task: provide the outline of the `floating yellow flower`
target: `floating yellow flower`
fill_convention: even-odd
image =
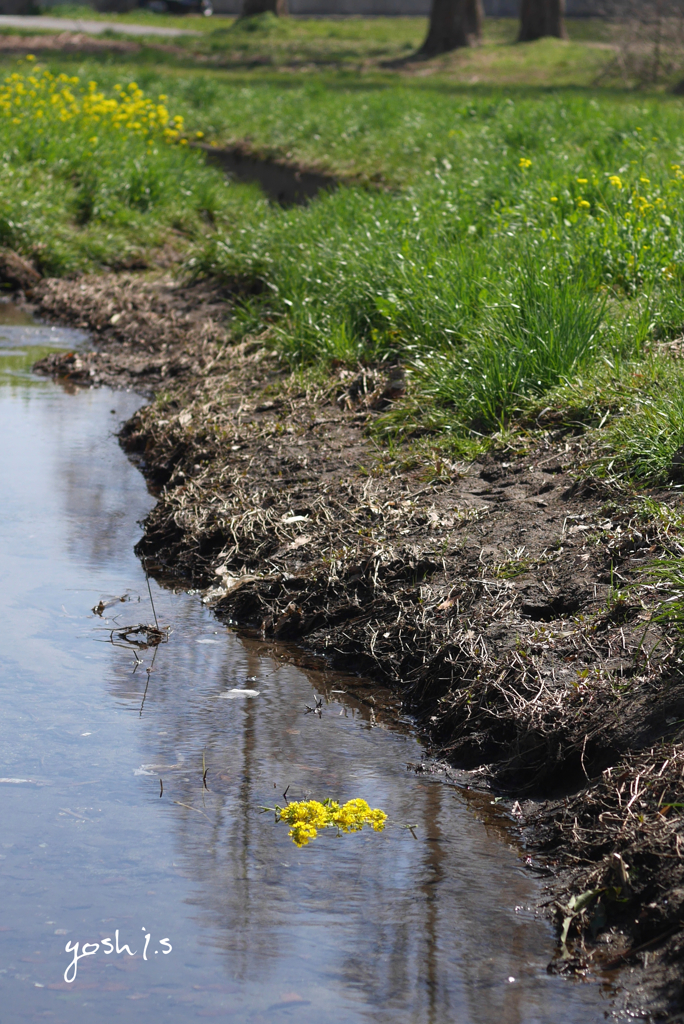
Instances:
[[[382,831],[388,816],[381,809],[371,809],[365,800],[357,798],[349,801],[341,806],[335,801],[328,799],[322,802],[314,800],[295,802],[290,802],[285,808],[275,807],[277,820],[285,821],[291,825],[288,835],[298,847],[306,846],[310,840],[315,839],[320,829],[329,828],[337,828],[339,832],[344,833],[359,831],[366,825],[370,825],[374,831]]]

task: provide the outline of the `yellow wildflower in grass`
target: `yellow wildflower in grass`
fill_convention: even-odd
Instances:
[[[588,179],[584,178],[577,178],[577,183],[582,184],[584,184],[583,185],[588,183]]]
[[[319,830],[326,828],[337,828],[338,832],[345,833],[359,831],[366,825],[370,825],[374,831],[382,831],[388,816],[381,809],[371,809],[365,800],[357,798],[349,801],[341,806],[335,801],[328,799],[322,802],[314,800],[290,802],[285,808],[275,807],[277,819],[287,822],[291,825],[288,835],[298,847],[304,846],[317,836]]]
[[[532,163],[531,159],[525,157],[521,157],[519,161],[519,167],[524,170],[530,167]]]
[[[4,116],[8,123],[16,125],[25,122],[47,122],[46,129],[53,125],[57,136],[62,136],[65,124],[74,130],[74,142],[81,136],[84,144],[94,145],[100,135],[111,129],[128,137],[160,137],[171,143],[178,141],[183,128],[183,119],[179,114],[172,118],[163,102],[167,98],[161,96],[155,101],[146,97],[137,84],[132,82],[125,89],[119,85],[114,86],[112,97],[104,94],[93,80],[83,84],[77,76],[55,75],[39,65],[33,65],[30,75],[20,71],[9,74],[0,83],[0,122]],[[92,129],[98,125],[98,134],[94,136]]]
[[[551,202],[553,203],[558,202],[558,197],[554,196],[553,195],[550,199]]]
[[[620,190],[624,187],[621,178],[617,175],[610,175],[608,181],[609,179],[610,184]]]
[[[591,204],[587,201],[583,199],[582,199],[577,202],[580,209],[590,209]]]

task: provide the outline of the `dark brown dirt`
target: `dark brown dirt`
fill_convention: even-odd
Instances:
[[[414,716],[434,756],[471,771],[474,778],[526,801],[510,807],[531,849],[557,872],[548,906],[568,930],[563,969],[583,971],[637,964],[625,998],[633,1013],[642,1001],[653,1019],[684,1010],[680,963],[684,946],[683,750],[684,688],[678,642],[651,618],[660,593],[647,568],[671,544],[667,522],[636,495],[612,494],[595,482],[577,482],[582,440],[540,435],[524,452],[497,451],[473,464],[452,463],[433,451],[402,463],[372,441],[373,422],[404,397],[402,369],[336,369],[323,382],[291,376],[261,337],[228,345],[229,296],[212,284],[177,287],[170,278],[112,277],[43,283],[33,291],[43,314],[93,329],[99,352],[51,356],[40,368],[83,384],[102,382],[154,391],[157,399],[126,424],[121,442],[159,491],[138,549],[158,568],[198,587],[224,620],[265,637],[296,642],[336,666],[364,674],[396,695],[400,710]],[[655,497],[667,504],[679,499],[665,491]]]
[[[211,284],[203,284],[188,288],[177,287],[171,277],[156,275],[146,279],[134,274],[111,274],[80,281],[52,279],[41,282],[29,295],[41,315],[90,330],[96,339],[97,352],[53,353],[35,367],[36,371],[85,385],[106,384],[115,387],[131,387],[150,396],[161,387],[209,372],[212,364],[227,339],[226,318],[230,308],[225,290]]]

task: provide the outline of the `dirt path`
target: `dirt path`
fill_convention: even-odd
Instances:
[[[405,465],[371,440],[373,422],[405,393],[401,368],[338,370],[316,385],[291,376],[259,337],[228,346],[230,298],[212,283],[178,288],[171,279],[113,275],[86,281],[46,281],[35,290],[42,314],[92,329],[99,353],[52,355],[42,370],[83,384],[112,383],[156,393],[156,399],[125,426],[121,442],[160,491],[139,546],[150,562],[204,590],[204,598],[229,623],[299,645],[339,666],[368,675],[396,693],[397,710],[413,714],[427,739],[431,756],[456,765],[510,796],[511,809],[535,856],[556,871],[549,906],[568,938],[560,969],[578,972],[631,966],[624,1002],[634,1011],[643,1003],[655,1014],[683,1009],[684,895],[682,804],[684,687],[677,648],[651,617],[659,595],[645,568],[669,545],[667,517],[634,497],[611,494],[575,479],[581,441],[544,438],[522,453],[499,453],[473,464]],[[671,491],[652,499],[672,502]]]

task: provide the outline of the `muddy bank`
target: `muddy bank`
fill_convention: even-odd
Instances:
[[[41,369],[80,383],[142,387],[157,398],[126,425],[121,442],[159,491],[159,501],[147,520],[140,551],[163,572],[171,571],[199,589],[225,620],[266,637],[292,641],[336,665],[369,675],[395,692],[401,711],[415,716],[433,756],[468,770],[505,794],[532,851],[556,872],[548,903],[567,940],[563,970],[619,969],[632,1011],[645,1003],[653,1014],[681,1011],[684,893],[681,802],[684,687],[677,644],[651,616],[662,595],[647,569],[661,553],[678,549],[664,512],[680,499],[671,492],[653,495],[661,506],[576,481],[582,439],[542,436],[523,453],[499,452],[469,466],[427,456],[406,464],[372,441],[372,423],[405,394],[402,368],[339,370],[318,381],[290,376],[261,336],[229,346],[230,294],[210,284],[179,288],[170,279],[115,275],[77,282],[47,281],[33,289],[42,314],[95,330],[99,352],[49,357]]]
[[[121,274],[90,278],[86,282],[56,280],[23,282],[29,305],[44,316],[92,331],[98,351],[53,354],[36,367],[38,372],[60,377],[81,385],[107,384],[113,387],[132,387],[150,397],[163,387],[209,373],[218,353],[228,340],[227,319],[230,309],[230,297],[226,290],[213,284],[203,284],[188,288],[177,287],[170,275],[156,275],[146,279],[140,275]],[[0,262],[0,272],[7,276]]]

